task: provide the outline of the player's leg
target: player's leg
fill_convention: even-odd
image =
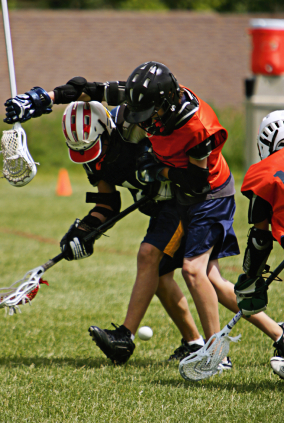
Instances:
[[[182,210],[184,227],[186,232],[186,240],[185,255],[183,267],[183,275],[187,284],[196,306],[202,325],[205,335],[207,339],[220,330],[218,307],[218,300],[216,292],[207,275],[209,259],[239,254],[239,249],[235,234],[232,227],[235,208],[234,196],[230,196],[206,201],[192,205],[187,208],[186,213]]]
[[[187,300],[180,288],[174,279],[174,272],[172,272],[160,277],[159,282],[158,288],[156,294],[165,309],[179,330],[184,339],[188,342],[199,339],[200,336],[197,328],[189,309]]]
[[[213,249],[213,246],[207,252],[195,257],[185,258],[183,266],[182,273],[196,307],[206,339],[208,339],[215,333],[220,331],[218,304],[218,300],[216,292],[207,275],[207,268],[210,255]]]
[[[197,328],[189,309],[187,300],[180,288],[174,279],[174,272],[170,272],[160,277],[158,287],[156,294],[164,308],[179,330],[182,336],[181,345],[169,356],[169,361],[175,360],[179,360],[187,356],[191,353],[196,351],[204,345],[204,341]]]
[[[135,334],[144,316],[151,301],[157,290],[159,282],[159,265],[164,253],[154,246],[145,242],[141,244],[138,254],[137,263],[137,277],[132,292],[126,316],[123,325],[129,329],[133,335]]]

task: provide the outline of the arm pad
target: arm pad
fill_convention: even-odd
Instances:
[[[55,98],[54,103],[57,104],[68,104],[73,101],[77,101],[80,96],[83,92],[90,96],[91,100],[100,102],[103,100],[104,92],[104,84],[97,82],[87,82],[86,78],[80,77],[75,77],[68,81],[66,85],[59,86],[54,89],[54,94]]]
[[[87,192],[86,195],[86,203],[93,203],[102,204],[110,206],[115,214],[119,213],[121,208],[121,201],[120,192],[116,191],[112,193],[97,193]]]
[[[68,104],[73,101],[75,101],[79,98],[83,91],[87,83],[86,79],[82,77],[74,77],[66,83],[66,85],[59,86],[55,88],[54,89],[54,103],[57,104]]]
[[[249,277],[253,278],[259,276],[261,276],[271,251],[273,248],[273,237],[270,231],[261,230],[255,227],[252,227],[249,232],[246,250],[245,251],[243,263],[243,270]]]
[[[207,194],[210,190],[210,184],[208,183],[209,169],[207,168],[201,168],[189,162],[187,169],[175,168],[170,167],[168,174],[169,179],[177,186],[182,190],[183,190],[186,195],[191,196],[197,196]]]

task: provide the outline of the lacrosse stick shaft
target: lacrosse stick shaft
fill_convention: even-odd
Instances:
[[[265,283],[266,286],[269,286],[273,281],[279,274],[284,268],[284,259],[271,274],[267,279]]]
[[[8,65],[9,77],[10,81],[11,93],[12,97],[15,97],[17,94],[16,80],[15,75],[15,71],[13,55],[11,36],[8,11],[7,0],[1,0],[2,7],[2,11],[4,30],[6,46],[7,57]]]
[[[90,240],[98,234],[105,231],[110,228],[113,224],[117,222],[129,214],[133,211],[137,209],[142,205],[149,201],[150,197],[145,196],[124,210],[120,213],[101,225],[93,231],[88,234],[84,239],[84,241],[88,241]]]

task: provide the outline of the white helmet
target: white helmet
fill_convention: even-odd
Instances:
[[[274,152],[279,150],[284,147],[284,110],[277,110],[267,115],[262,121],[260,126],[258,135],[257,140],[258,149],[261,160],[267,157]]]
[[[105,130],[110,135],[115,126],[109,112],[101,103],[94,101],[89,102],[77,101],[69,104],[65,110],[63,115],[62,126],[67,145],[69,148],[69,155],[71,160],[76,163],[86,163],[96,159],[100,156],[102,149],[102,143],[101,138]]]

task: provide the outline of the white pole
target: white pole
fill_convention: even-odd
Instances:
[[[15,73],[12,45],[10,28],[8,11],[7,0],[1,0],[2,6],[2,10],[4,29],[6,45],[7,57],[10,82],[11,92],[12,97],[15,97],[17,95],[17,91]]]

